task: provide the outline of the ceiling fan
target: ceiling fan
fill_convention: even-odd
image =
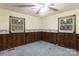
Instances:
[[[37,6],[39,7],[37,12],[35,13],[37,14],[41,13],[40,12],[43,8],[47,8],[54,11],[58,11],[59,10],[53,7],[55,5],[52,3],[47,4],[45,3],[38,3],[36,4],[24,4],[18,5],[15,7],[20,7],[21,8],[26,7],[24,8],[29,7],[29,8],[32,7],[36,7],[37,9],[36,5]]]

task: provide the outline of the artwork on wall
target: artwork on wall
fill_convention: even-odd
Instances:
[[[61,32],[74,33],[76,32],[76,27],[75,29],[76,25],[76,15],[72,15],[70,16],[62,17],[58,18],[58,31]]]
[[[10,16],[10,20],[9,18],[10,24],[10,28],[9,26],[10,30],[10,34],[11,33],[24,32],[25,30],[25,18],[13,17],[15,16]]]

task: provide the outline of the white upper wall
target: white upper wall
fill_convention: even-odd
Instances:
[[[44,18],[43,21],[43,29],[52,29],[54,31],[52,32],[57,32],[58,30],[58,18],[61,17],[73,15],[75,14],[76,16],[76,33],[79,33],[79,8],[74,10],[64,12],[59,14],[49,16]],[[71,7],[72,7],[72,6],[71,5]]]
[[[8,30],[9,32],[9,16],[13,16],[25,18],[25,27],[26,31],[28,29],[40,29],[40,25],[41,21],[40,23],[40,18],[34,16],[26,15],[19,13],[15,12],[5,9],[0,8],[0,30],[5,29],[3,30]],[[1,33],[1,32],[0,31],[0,33]]]
[[[79,33],[79,8],[71,11],[67,11],[59,14],[53,15],[43,18],[36,17],[34,16],[26,15],[19,13],[15,12],[5,9],[0,8],[0,30],[3,30],[4,29],[9,31],[9,16],[13,16],[25,18],[26,19],[25,22],[25,28],[27,32],[27,29],[52,29],[53,32],[57,32],[58,30],[58,18],[61,17],[67,16],[75,14],[76,16],[76,33]],[[1,32],[0,31],[0,33],[1,33]],[[8,31],[8,33],[9,33],[9,32]]]

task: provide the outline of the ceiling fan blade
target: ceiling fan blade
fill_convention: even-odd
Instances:
[[[52,7],[47,7],[50,9],[54,11],[58,11],[59,10]]]
[[[18,5],[15,7],[34,7],[36,5]]]
[[[36,14],[40,14],[39,13],[42,8],[41,6],[38,11],[37,10]]]
[[[41,8],[35,13],[38,14],[39,14],[39,13],[41,9]]]
[[[50,3],[52,4],[49,4],[49,6],[54,6],[54,3]]]

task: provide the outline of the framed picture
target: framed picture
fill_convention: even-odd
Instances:
[[[58,32],[64,32],[71,33],[75,33],[76,31],[76,15],[72,15],[70,16],[62,17],[58,18]]]
[[[9,29],[10,33],[14,33],[21,32],[25,32],[25,18],[22,18],[11,16],[9,18],[9,26],[10,24]]]

